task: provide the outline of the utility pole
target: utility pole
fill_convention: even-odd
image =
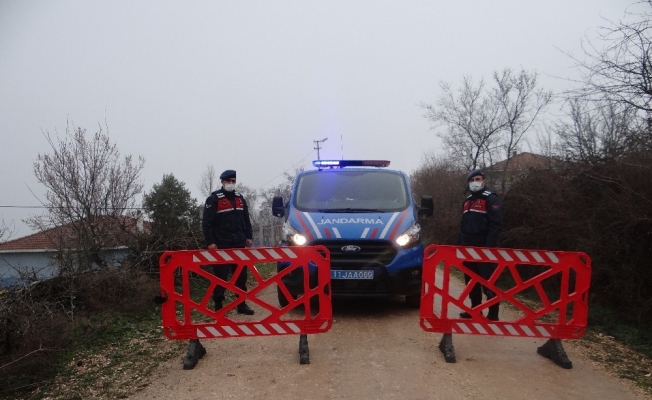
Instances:
[[[320,148],[320,143],[321,143],[325,142],[328,138],[327,137],[320,140],[313,140],[314,144],[315,142],[316,147],[313,148],[317,150],[318,160],[320,160],[320,155],[319,151],[321,147]]]

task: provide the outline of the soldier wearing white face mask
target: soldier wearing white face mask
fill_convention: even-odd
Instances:
[[[235,191],[236,181],[236,170],[226,170],[220,176],[222,188],[213,192],[206,200],[202,221],[202,228],[208,249],[225,248],[241,248],[251,246],[252,242],[252,229],[246,200],[239,192]],[[227,282],[229,271],[235,272],[237,264],[224,264],[213,266],[214,274]],[[216,311],[222,308],[225,289],[218,285],[213,294]],[[244,268],[236,280],[235,286],[246,291],[247,272]],[[236,307],[239,313],[253,316],[254,312],[246,303],[242,302]]]
[[[458,244],[463,246],[496,247],[503,224],[503,204],[497,195],[485,187],[486,182],[482,169],[476,169],[466,177],[471,195],[466,198],[463,204],[461,227]],[[496,268],[498,264],[490,263],[464,262],[464,265],[487,281]],[[484,286],[476,284],[469,293],[472,308],[481,304],[483,290],[488,300],[495,297],[495,293]],[[487,319],[498,321],[499,304],[495,304],[489,307]],[[471,318],[470,314],[462,312],[459,317],[466,318]],[[465,274],[465,281],[467,285],[471,278]]]

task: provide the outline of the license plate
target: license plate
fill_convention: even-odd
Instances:
[[[365,279],[369,280],[374,278],[374,270],[331,270],[331,279]]]

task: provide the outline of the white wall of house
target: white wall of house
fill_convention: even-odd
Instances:
[[[14,284],[20,277],[19,271],[33,273],[39,279],[43,279],[52,277],[54,272],[53,259],[56,253],[52,251],[42,250],[36,250],[32,251],[10,251],[0,252],[0,287]]]

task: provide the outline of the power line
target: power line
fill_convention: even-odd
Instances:
[[[298,161],[296,162],[291,166],[285,170],[268,181],[261,185],[260,185],[258,189],[261,189],[268,184],[284,174],[288,171],[293,168],[298,164],[305,161],[305,159],[312,153],[312,149]]]
[[[0,205],[0,208],[9,208],[32,209],[68,209],[71,207],[57,206],[28,206],[6,205]],[[100,210],[143,210],[143,207],[103,207],[105,208],[100,208]]]
[[[32,209],[67,209],[70,207],[58,206],[31,206],[9,205],[0,205],[0,208]],[[258,187],[258,189],[261,189],[274,180],[286,173],[293,168],[298,164],[304,162],[307,157],[312,153],[312,149],[300,159],[288,168],[271,179]],[[101,208],[101,210],[144,210],[144,207],[107,207],[105,208]]]

